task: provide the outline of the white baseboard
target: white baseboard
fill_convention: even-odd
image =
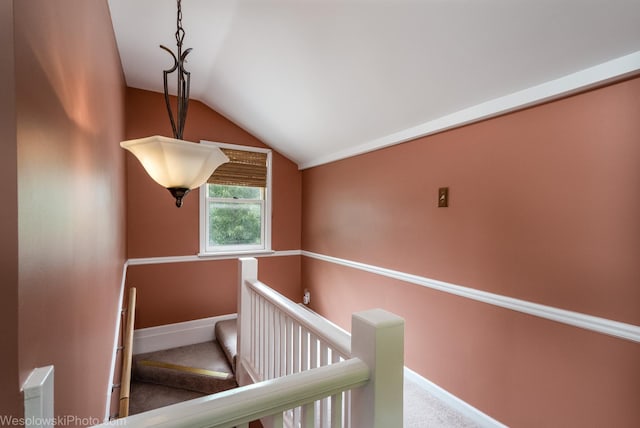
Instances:
[[[419,386],[457,412],[471,420],[479,426],[483,428],[508,428],[507,426],[496,420],[432,382],[405,366],[404,373],[406,378],[414,382]]]
[[[215,336],[214,332],[215,324],[219,321],[235,318],[236,314],[225,315],[201,319],[196,320],[134,330],[133,349],[133,355],[200,343],[212,340]]]

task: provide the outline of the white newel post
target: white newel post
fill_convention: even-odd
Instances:
[[[54,365],[34,369],[24,383],[22,389],[24,397],[24,410],[25,428],[53,428],[55,424],[54,409]]]
[[[352,390],[352,427],[380,428],[403,427],[404,334],[404,319],[379,308],[352,314],[352,357],[359,358],[370,367],[370,380],[365,386]]]
[[[250,350],[250,330],[252,323],[252,311],[249,291],[246,285],[245,280],[253,281],[257,280],[258,265],[256,258],[240,258],[238,265],[238,276],[239,280],[237,304],[238,304],[237,333],[237,346],[236,377],[237,381],[240,386],[251,384],[252,382],[244,366],[244,360],[248,359]]]

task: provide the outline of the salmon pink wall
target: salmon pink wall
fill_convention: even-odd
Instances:
[[[537,303],[640,326],[640,140],[640,77],[568,98],[360,156],[303,171],[303,250],[404,272]],[[302,284],[311,290],[313,308],[347,328],[351,311],[382,306],[406,318],[406,360],[409,367],[509,426],[528,427],[551,426],[606,426],[629,427],[640,425],[640,345],[611,337],[307,257],[302,258]],[[449,208],[437,208],[438,187],[449,187]]]
[[[136,327],[140,328],[225,314],[235,312],[237,267],[231,260],[187,263],[156,264],[128,267],[127,286],[136,286],[138,293],[138,308],[136,312]],[[141,258],[175,256],[195,256],[199,251],[199,203],[197,190],[187,196],[182,207],[177,209],[169,192],[154,182],[147,174],[134,156],[127,153],[127,199],[128,257],[132,259]],[[274,151],[272,158],[272,249],[277,250],[296,250],[300,249],[301,223],[301,174],[294,163]],[[191,99],[184,135],[185,139],[191,141],[204,140],[256,147],[266,147],[263,143],[202,103]],[[127,88],[127,139],[139,138],[152,135],[171,135],[170,124],[162,94],[131,88]],[[300,256],[281,257],[261,259],[261,272],[270,272],[273,288],[300,299],[299,282]],[[279,266],[276,270],[268,266]]]
[[[0,275],[2,282],[0,289],[0,335],[3,339],[3,350],[0,354],[0,415],[22,416],[21,397],[19,393],[18,360],[18,235],[17,160],[16,131],[14,49],[13,1],[1,0],[0,5],[0,66],[0,99],[0,169],[0,181],[3,185],[3,202],[0,206]]]
[[[14,1],[17,156],[19,267],[19,376],[21,385],[33,368],[52,364],[55,368],[55,414],[102,421],[105,414],[115,330],[125,254],[124,155],[118,144],[124,135],[124,81],[106,0],[96,1],[72,0]]]
[[[157,264],[129,266],[127,276],[127,284],[137,288],[136,328],[144,328],[233,313],[237,312],[237,298],[238,272],[237,258],[228,260]],[[294,301],[301,301],[300,274],[300,256],[259,258],[259,279]]]

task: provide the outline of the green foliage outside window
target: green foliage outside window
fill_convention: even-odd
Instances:
[[[210,227],[209,242],[210,246],[241,245],[257,245],[261,244],[262,233],[261,229],[262,203],[263,188],[236,186],[209,185],[209,196],[219,200],[209,203],[209,223]],[[252,200],[257,202],[248,202]]]

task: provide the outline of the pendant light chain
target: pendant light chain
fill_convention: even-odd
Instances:
[[[165,102],[172,128],[174,138],[179,139],[183,139],[183,135],[189,101],[190,79],[190,73],[184,69],[185,58],[191,50],[190,48],[182,52],[182,46],[185,35],[185,32],[182,26],[182,15],[181,0],[177,0],[177,28],[175,35],[177,46],[177,56],[168,48],[162,45],[160,47],[170,53],[174,60],[174,65],[169,69],[163,71],[164,91]],[[168,89],[168,75],[177,70],[178,73],[177,78],[177,114],[174,116],[170,101]]]
[[[181,0],[177,0],[177,30],[175,34],[177,44],[180,49],[182,46],[185,35],[185,32],[182,26],[182,15]]]

